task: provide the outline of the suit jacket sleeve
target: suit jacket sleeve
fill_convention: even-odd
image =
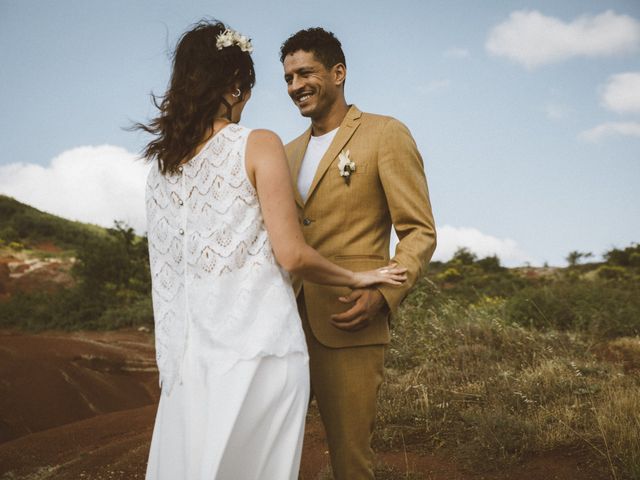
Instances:
[[[392,260],[408,269],[406,282],[401,286],[382,286],[378,288],[385,299],[392,315],[396,313],[398,306],[421,275],[432,256],[436,246],[436,233],[423,162],[414,140],[406,126],[395,119],[391,119],[386,124],[381,135],[378,162],[379,177],[386,197],[392,222],[399,240]]]

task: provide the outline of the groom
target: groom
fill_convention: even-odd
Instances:
[[[311,119],[311,127],[286,146],[303,231],[306,242],[335,263],[355,271],[377,268],[389,263],[390,232],[392,225],[400,239],[392,261],[408,269],[408,279],[404,285],[352,290],[298,281],[294,284],[310,356],[311,385],[326,431],[335,480],[373,479],[374,455],[370,445],[376,413],[376,396],[383,379],[384,350],[390,339],[389,322],[404,297],[423,271],[435,250],[436,235],[422,160],[411,134],[402,123],[390,117],[365,113],[346,103],[344,91],[347,69],[341,44],[333,34],[320,28],[312,28],[298,32],[285,41],[280,51],[288,93],[302,115]]]

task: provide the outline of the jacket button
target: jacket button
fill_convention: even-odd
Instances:
[[[304,218],[302,224],[303,222],[303,225],[307,226],[311,224],[311,220],[308,218]]]
[[[179,233],[180,235],[184,235],[184,231],[181,227],[181,229],[179,229]]]
[[[181,166],[179,166],[178,169],[179,172],[182,172],[183,171],[183,167]]]
[[[184,202],[180,199],[179,202],[178,200],[179,205],[183,205]]]

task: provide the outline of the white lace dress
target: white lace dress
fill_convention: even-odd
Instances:
[[[263,221],[257,194],[246,174],[244,153],[250,129],[232,124],[219,131],[177,174],[162,175],[156,165],[152,167],[147,180],[146,200],[156,349],[161,395],[155,422],[146,475],[147,480],[208,479],[297,479],[309,392],[308,355],[289,275],[276,262]]]

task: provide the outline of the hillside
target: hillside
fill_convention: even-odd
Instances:
[[[104,239],[108,235],[107,229],[94,225],[73,221],[44,212],[4,195],[0,195],[0,301],[7,301],[14,295],[24,293],[54,292],[62,288],[71,288],[75,283],[72,270],[76,260],[77,252],[89,243]]]
[[[0,479],[65,480],[143,479],[159,394],[153,347],[153,337],[150,333],[131,330],[104,332],[46,332],[27,334],[0,330]],[[499,470],[488,465],[481,469],[471,468],[441,449],[426,448],[408,437],[405,449],[380,445],[375,448],[378,455],[377,478],[381,480],[547,480],[551,479],[568,480],[599,480],[609,477],[594,465],[589,453],[580,448],[566,448],[535,455],[511,465],[501,465]],[[302,462],[301,480],[329,480],[326,440],[316,407],[312,405],[307,420]],[[382,434],[397,431],[398,426],[390,424],[382,417],[380,425]],[[392,397],[384,393],[381,399],[383,412],[387,412],[386,404]],[[395,385],[394,373],[389,371],[391,386]]]
[[[11,197],[0,194],[0,246],[7,246],[13,242],[21,244],[23,248],[54,254],[59,254],[66,250],[76,250],[89,241],[104,238],[106,234],[106,229],[95,225],[70,220],[44,212],[18,201]]]
[[[503,267],[497,257],[480,258],[462,248],[448,262],[433,262],[404,303],[392,327],[392,340],[386,356],[386,379],[380,393],[378,421],[374,444],[380,462],[377,479],[545,479],[640,479],[640,244],[605,252],[602,262],[581,262],[590,256],[573,251],[569,268]],[[1,225],[18,236],[0,248],[0,479],[142,478],[157,396],[147,243],[124,224],[116,223],[113,229],[101,229],[49,215],[4,197]],[[326,447],[317,412],[312,408],[307,424],[303,470],[305,479],[328,480]]]
[[[152,325],[147,238],[137,236],[133,230],[122,222],[114,221],[114,228],[105,228],[69,220],[40,211],[6,196],[0,196],[0,318],[0,327],[11,327],[30,330],[38,330],[50,328],[69,330],[86,329],[107,329],[128,326]]]

